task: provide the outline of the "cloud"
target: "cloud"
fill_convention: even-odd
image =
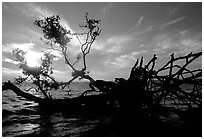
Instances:
[[[38,5],[32,3],[28,3],[27,5],[28,9],[26,8],[22,11],[25,11],[24,15],[25,14],[28,12],[28,13],[32,13],[28,15],[31,16],[36,16],[36,17],[41,19],[45,17],[48,17],[53,15],[57,15],[57,13],[56,12],[52,12],[48,9],[44,7],[43,8]],[[72,29],[71,29],[70,25],[69,25],[67,20],[62,17],[64,16],[60,16],[61,20],[61,22],[60,20],[62,26],[66,28],[66,29],[72,31],[70,32],[74,33],[76,32]],[[73,45],[78,45],[79,43],[77,39],[75,38],[73,38],[70,43]]]
[[[9,11],[14,13],[15,12],[16,14],[16,10],[27,17],[28,18],[33,17],[37,18],[41,18],[53,15],[54,14],[56,13],[52,12],[44,7],[42,7],[36,4],[28,2],[5,2],[4,4],[3,2],[3,6],[6,10],[10,10]]]
[[[2,58],[2,61],[5,62],[10,63],[16,65],[20,63],[20,62],[7,58],[3,57],[5,58]]]
[[[136,58],[137,60],[138,55],[143,54],[148,51],[143,50],[141,51],[136,51],[131,53],[127,55],[128,54],[122,55],[121,55],[118,57],[117,57],[112,60],[104,61],[104,65],[105,64],[114,68],[120,69],[122,68],[126,68],[131,66],[135,60]]]
[[[57,14],[56,12],[53,12],[48,9],[44,7],[42,7],[36,4],[30,3],[26,3],[25,6],[25,8],[21,9],[23,13],[29,17],[33,17],[33,16],[41,19],[47,17],[54,15],[58,15]],[[64,25],[64,27],[72,32],[74,32],[70,27],[70,26],[66,20],[61,16],[60,19],[61,17],[61,23],[63,27]]]
[[[185,54],[191,52],[197,52],[201,50],[202,46],[202,37],[201,33],[196,34],[192,35],[187,35],[186,32],[188,31],[185,31],[185,35],[183,34],[184,32],[180,32],[177,34],[172,34],[168,33],[160,34],[156,36],[155,37],[151,43],[151,45],[153,45],[155,49],[153,51],[158,54],[176,53],[177,54]]]
[[[57,13],[53,12],[52,12],[46,8],[41,8],[40,6],[29,3],[28,6],[32,14],[30,15],[35,15],[39,18],[41,19],[45,17],[47,17],[53,15],[57,15]],[[69,44],[68,45],[72,44],[70,45],[72,46],[68,48],[72,50],[69,52],[73,52],[74,56],[75,54],[80,52],[80,49],[79,42],[76,37],[72,37],[72,38]],[[60,24],[68,30],[72,31],[71,32],[71,33],[75,33],[75,32],[70,26],[67,20],[60,15]]]
[[[17,75],[15,74],[21,75],[22,74],[22,70],[15,70],[3,67],[2,68],[2,74],[5,75]]]
[[[55,61],[61,59],[59,58],[63,58],[63,56],[61,52],[56,50],[48,49],[47,50],[43,51],[47,53],[48,52],[56,57],[54,59]]]
[[[33,17],[40,18],[50,16],[54,14],[54,13],[43,7],[43,8],[32,3],[14,3],[10,2],[9,5],[13,5],[11,6],[13,7],[19,11],[27,17]]]
[[[34,50],[34,48],[35,44],[30,42],[31,43],[18,43],[20,44],[14,43],[3,45],[3,47],[2,51],[9,54],[13,54],[12,53],[13,50],[18,48],[19,49],[25,52],[26,52],[25,57],[25,58],[29,65],[41,66],[40,65],[41,61],[41,58],[45,57],[44,56],[44,52],[43,52],[38,52]],[[54,61],[58,60],[63,57],[62,54],[58,51],[52,50],[49,50],[45,51],[45,52],[49,52],[48,51],[55,56]],[[3,55],[5,56],[1,59],[5,62],[10,63],[15,65],[19,64],[19,62],[11,59],[6,56],[6,54]]]
[[[91,76],[98,76],[96,77],[101,76],[102,77],[103,76],[107,74],[107,73],[102,71],[96,70],[91,70],[90,73]]]
[[[166,28],[167,27],[180,21],[184,19],[186,17],[184,16],[182,17],[181,17],[172,21],[167,22],[162,25],[161,28],[162,29]]]
[[[129,42],[131,39],[129,36],[112,36],[114,37],[109,37],[111,38],[107,39],[107,44],[112,47],[110,47],[105,51],[112,53],[117,53],[121,52],[122,49],[125,43]]]
[[[109,3],[107,6],[102,8],[102,13],[104,17],[110,9],[114,7],[114,3]]]
[[[140,25],[144,18],[142,15],[138,20],[136,25],[130,29],[127,33],[128,33],[134,30]]]
[[[143,54],[149,52],[147,50],[144,50],[140,51],[136,51],[131,53],[130,56],[131,60],[136,60],[134,59],[138,58],[138,55]]]
[[[143,34],[148,33],[154,30],[154,25],[151,24],[149,25],[142,30],[142,31],[138,33],[138,35],[142,35]]]
[[[62,75],[67,74],[67,72],[58,70],[53,70],[53,73],[56,74],[64,74]]]
[[[34,48],[35,44],[31,42],[27,43],[12,43],[4,45],[2,45],[2,51],[7,53],[11,53],[13,50],[18,48],[19,49],[25,51],[23,52],[29,51]]]
[[[122,52],[122,51],[127,44],[129,42],[133,40],[133,36],[129,35],[123,35],[119,36],[113,36],[109,38],[102,42],[103,41],[99,42],[96,42],[92,48],[93,50],[105,53],[118,53]]]
[[[67,81],[67,80],[72,78],[71,75],[71,71],[67,70],[69,71],[63,71],[54,69],[53,71],[53,75],[52,75],[56,80],[63,81]]]
[[[155,45],[157,48],[166,49],[170,47],[171,47],[173,40],[172,41],[173,38],[168,34],[159,34],[161,35],[157,35],[154,39]]]
[[[34,55],[39,58],[38,59],[39,62],[42,56],[43,58],[43,54],[45,53],[41,52],[38,52],[33,50],[35,45],[35,44],[31,42],[29,43],[12,43],[4,45],[1,46],[3,47],[2,50],[3,52],[8,53],[12,53],[12,51],[18,48],[19,49],[25,52],[27,52],[26,56],[27,55],[29,55],[29,54]],[[61,52],[57,51],[58,50],[54,50],[48,49],[50,50],[46,50],[43,52],[49,52],[55,56],[57,57],[53,59],[55,60],[55,61],[61,58],[63,58],[63,54],[62,56]]]
[[[30,28],[25,26],[20,25],[16,27],[17,29],[18,30],[13,29],[8,31],[8,30],[3,31],[2,34],[2,40],[8,42],[28,42],[28,40],[31,42],[36,42],[34,43],[42,44],[42,41],[39,39],[43,36],[42,33],[40,33]],[[38,29],[37,27],[36,30]]]
[[[201,50],[202,46],[202,41],[196,38],[187,38],[180,40],[181,47],[179,47],[180,49],[180,53],[184,53],[195,52]]]
[[[185,37],[188,33],[188,31],[187,30],[183,30],[178,33],[180,33],[180,37]]]
[[[40,6],[36,4],[32,3],[14,3],[10,2],[12,3],[6,3],[2,5],[5,5],[4,8],[5,6],[8,10],[8,7],[13,7],[19,11],[28,18],[40,19],[54,15],[57,15],[58,13],[48,9],[48,8]],[[70,32],[75,32],[70,26],[67,21],[67,20],[62,17],[64,16],[60,16],[61,20],[62,27],[63,25],[66,29],[72,31]],[[79,44],[77,39],[75,38],[74,37],[70,43],[73,45],[77,45]]]
[[[23,32],[25,36],[24,39],[21,40],[23,41],[27,40],[25,39],[30,40],[34,42],[41,43],[43,42],[39,39],[43,36],[42,33],[40,33],[37,29],[36,27],[36,30],[34,30],[31,28],[23,26],[22,28],[21,26],[21,30],[25,31]]]
[[[174,6],[170,6],[169,5],[168,10],[169,15],[172,15],[179,11],[183,6],[185,4],[179,4],[177,5],[173,7]]]
[[[121,56],[114,59],[116,60],[112,61],[105,61],[104,63],[109,65],[110,66],[114,67],[115,68],[120,68],[118,69],[124,68],[128,66],[130,61],[129,62],[129,57],[127,55],[123,55]]]

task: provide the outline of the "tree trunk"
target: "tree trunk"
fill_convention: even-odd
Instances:
[[[10,89],[11,90],[19,96],[20,96],[28,100],[33,101],[39,103],[40,103],[44,100],[43,99],[35,96],[31,94],[23,92],[23,91],[9,81],[7,82],[5,82],[2,87],[2,91]]]
[[[25,92],[20,89],[12,83],[9,81],[10,82],[5,82],[2,88],[3,91],[6,90],[10,89],[11,90],[19,96],[20,96],[30,101],[33,101],[37,103],[41,106],[44,106],[49,109],[50,108],[51,110],[56,108],[56,109],[60,108],[67,109],[89,107],[94,107],[103,106],[107,104],[108,99],[107,95],[104,94],[87,96],[82,96],[74,98],[66,99],[45,99],[37,97],[31,94]]]

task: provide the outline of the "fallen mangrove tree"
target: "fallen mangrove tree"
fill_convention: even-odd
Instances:
[[[112,106],[119,108],[123,114],[133,113],[136,112],[151,118],[158,118],[160,114],[166,110],[173,111],[181,111],[184,109],[190,109],[197,108],[201,109],[202,101],[202,85],[201,81],[202,73],[202,69],[189,69],[188,67],[195,59],[199,58],[202,54],[201,52],[195,53],[190,53],[184,56],[175,57],[173,53],[170,60],[162,67],[155,70],[155,66],[157,58],[155,54],[150,61],[145,64],[143,62],[143,58],[137,59],[131,70],[129,78],[126,79],[122,78],[115,78],[115,81],[94,80],[89,74],[86,63],[86,57],[90,52],[92,45],[97,37],[100,34],[101,30],[98,26],[100,20],[90,19],[88,17],[87,13],[85,17],[86,23],[79,26],[85,28],[88,32],[77,33],[73,33],[63,27],[60,23],[60,16],[55,16],[47,17],[43,19],[35,21],[35,25],[41,28],[44,34],[44,38],[41,38],[48,47],[45,51],[44,57],[42,59],[41,66],[37,67],[29,67],[24,56],[26,52],[18,49],[14,50],[13,53],[16,57],[19,63],[18,65],[23,71],[24,77],[19,77],[14,80],[17,85],[27,81],[31,82],[36,86],[35,90],[43,94],[43,98],[38,97],[23,91],[15,85],[9,81],[4,83],[2,87],[3,91],[9,89],[18,95],[27,99],[27,100],[34,101],[44,108],[52,110],[53,107],[60,108],[66,108],[67,105],[71,108],[108,107]],[[55,57],[51,52],[46,50],[53,50],[61,52],[65,62],[72,70],[72,78],[68,81],[64,83],[56,81],[52,76],[53,72],[53,68],[51,66],[52,62]],[[84,79],[88,80],[90,89],[83,92],[81,96],[75,98],[59,99],[53,99],[50,90],[55,90],[62,89],[68,92],[70,91],[69,87],[70,83],[77,79]],[[71,40],[71,36],[77,38],[81,47],[81,55],[76,56],[76,60],[72,63],[67,53],[68,49],[68,44]],[[78,69],[74,66],[82,59],[83,63],[82,69]],[[93,91],[102,92],[98,95],[85,95]],[[190,87],[190,90],[185,87],[186,86]]]
[[[81,96],[75,98],[59,99],[41,98],[25,92],[20,89],[9,81],[4,83],[2,87],[3,91],[9,89],[16,93],[16,94],[25,98],[28,100],[33,101],[46,106],[52,105],[59,106],[72,106],[73,108],[87,106],[97,106],[101,105],[105,106],[110,101],[119,103],[120,107],[126,107],[123,109],[132,109],[143,108],[146,110],[156,112],[154,111],[160,107],[158,106],[163,106],[174,109],[184,109],[201,108],[202,104],[202,82],[201,84],[202,70],[200,69],[196,69],[191,70],[186,68],[191,62],[201,56],[201,52],[193,54],[191,53],[185,56],[175,58],[172,53],[171,58],[164,66],[159,69],[155,70],[154,68],[157,57],[156,58],[156,54],[147,64],[143,66],[143,58],[137,60],[131,71],[128,79],[118,78],[115,79],[115,82],[99,80],[90,83],[91,89],[83,92]],[[97,95],[83,95],[86,93],[93,91],[93,86],[98,88],[101,94]],[[183,65],[178,65],[173,63],[184,60]],[[168,71],[166,75],[160,75],[160,72]],[[190,90],[184,87],[186,86],[190,87]],[[167,103],[167,101],[170,102],[172,103]]]

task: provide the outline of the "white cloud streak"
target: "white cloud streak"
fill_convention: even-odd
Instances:
[[[181,17],[172,21],[167,22],[162,25],[161,28],[162,29],[166,28],[167,27],[180,21],[184,19],[186,17],[184,16],[182,17]]]
[[[202,48],[202,42],[201,38],[202,38],[200,33],[196,34],[193,36],[184,36],[182,32],[181,34],[180,31],[178,36],[175,36],[175,34],[161,34],[156,36],[151,43],[155,46],[154,52],[158,53],[162,54],[161,53],[165,54],[170,53],[185,54],[191,52],[196,52],[201,50]]]
[[[58,15],[57,14],[56,12],[52,12],[48,9],[44,7],[43,8],[38,5],[35,4],[35,5],[31,3],[28,3],[27,6],[28,8],[23,9],[23,13],[26,15],[27,13],[31,13],[27,15],[32,16],[34,16],[41,19],[47,17],[54,15]],[[64,27],[68,30],[69,30],[74,33],[75,31],[72,29],[71,28],[67,21],[68,20],[65,20],[61,15],[60,19],[61,17],[61,21],[60,21],[63,27]],[[74,45],[78,45],[79,43],[77,39],[75,38],[74,37],[71,41],[71,44]]]
[[[108,66],[110,66],[117,69],[126,68],[130,66],[131,66],[139,54],[144,54],[142,53],[148,52],[144,50],[142,51],[136,51],[131,53],[127,55],[128,54],[122,55],[121,55],[112,60],[104,61],[104,65],[105,64]]]
[[[15,74],[21,75],[22,74],[22,70],[16,70],[3,67],[2,68],[2,74],[5,75],[5,74],[8,75],[15,75],[13,74],[17,75]]]
[[[47,50],[43,51],[47,53],[48,53],[48,52],[56,57],[54,59],[55,61],[61,59],[59,58],[63,58],[63,56],[61,52],[56,50],[49,49]]]
[[[151,24],[149,25],[142,30],[142,31],[138,33],[138,35],[142,35],[143,34],[148,33],[154,30],[154,25]]]
[[[138,20],[136,25],[130,29],[127,33],[131,32],[137,28],[138,28],[138,27],[142,22],[144,18],[142,15]]]
[[[103,16],[105,16],[110,9],[114,7],[114,4],[113,3],[109,3],[105,8],[104,6],[102,10]]]
[[[29,51],[34,48],[35,44],[31,42],[27,43],[18,43],[20,44],[16,43],[9,43],[11,44],[2,45],[2,51],[7,53],[11,53],[13,50],[18,48],[19,49],[25,51],[23,52]]]
[[[45,8],[35,5],[37,4],[29,3],[9,3],[11,4],[17,9],[23,13],[26,17],[32,17],[41,18],[53,15],[54,13]]]
[[[7,58],[2,58],[2,61],[5,62],[10,63],[16,65],[20,63],[20,62]]]
[[[28,18],[40,19],[54,15],[57,15],[57,12],[54,12],[45,7],[42,7],[36,4],[32,3],[8,3],[14,7],[24,15]],[[66,28],[66,29],[71,31],[73,33],[75,32],[70,26],[67,21],[66,19],[65,19],[61,16],[60,15],[61,21],[62,26]],[[79,44],[78,40],[75,38],[73,38],[70,43],[75,46],[78,46]]]
[[[172,7],[168,7],[168,11],[169,15],[172,15],[179,11],[182,7],[183,6],[183,2],[182,4],[180,4],[176,6]]]
[[[122,51],[126,45],[126,44],[132,40],[133,40],[133,37],[130,35],[122,35],[120,36],[113,36],[109,38],[102,42],[96,42],[94,46],[92,48],[93,50],[98,51],[105,53],[118,53],[122,52]]]
[[[29,60],[30,59],[34,59],[32,58],[36,59],[36,61],[39,65],[41,62],[41,58],[43,58],[44,54],[44,52],[49,52],[55,56],[54,60],[56,61],[57,60],[63,57],[61,53],[59,51],[53,50],[49,50],[42,52],[37,52],[33,50],[35,45],[35,44],[31,42],[29,43],[18,43],[20,44],[14,43],[3,45],[2,51],[6,53],[12,54],[12,51],[16,49],[19,49],[25,52],[26,52],[25,57],[25,59]],[[15,65],[19,64],[19,62],[5,57],[5,58],[1,59],[5,62],[7,62]]]

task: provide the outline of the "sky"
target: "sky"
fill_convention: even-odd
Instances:
[[[17,66],[18,63],[15,58],[11,53],[13,49],[18,48],[27,52],[26,56],[29,62],[30,58],[30,66],[39,64],[43,54],[42,51],[49,47],[40,40],[40,37],[43,37],[42,31],[34,25],[34,20],[53,15],[60,15],[62,25],[73,32],[78,32],[82,31],[79,25],[85,21],[85,14],[89,12],[89,17],[101,20],[100,27],[102,31],[94,43],[90,52],[87,56],[87,66],[91,76],[95,79],[113,80],[119,77],[128,78],[132,66],[138,58],[144,57],[144,63],[146,63],[152,58],[153,54],[157,55],[158,59],[156,63],[156,68],[158,68],[165,64],[170,58],[171,53],[175,53],[175,56],[183,56],[190,52],[197,52],[202,51],[202,2],[197,2],[193,3],[185,2],[180,3],[160,2],[102,2],[90,3],[92,2],[69,2],[23,3],[3,2],[2,5],[2,81],[11,80],[15,77],[22,75],[22,71]],[[65,65],[63,57],[59,52],[53,51],[53,54],[57,56],[53,63],[54,72],[53,76],[59,81],[68,81],[71,77],[71,73],[72,71],[69,66]],[[69,56],[72,63],[80,52],[79,42],[74,37],[69,44]],[[201,58],[200,58],[192,64],[191,68],[201,68],[202,64]],[[78,62],[76,66],[78,69],[83,62]]]

